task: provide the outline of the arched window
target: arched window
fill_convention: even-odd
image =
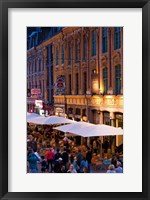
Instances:
[[[79,46],[77,38],[75,41],[75,61],[76,63],[79,62]]]
[[[78,94],[79,87],[78,80],[78,73],[76,73],[76,94]]]

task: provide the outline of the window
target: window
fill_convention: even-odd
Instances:
[[[69,42],[68,45],[68,65],[71,65],[71,42]]]
[[[83,74],[83,93],[86,94],[87,86],[87,75],[85,71]]]
[[[56,49],[56,65],[58,65],[58,46]]]
[[[41,60],[39,58],[39,73],[41,70]]]
[[[69,94],[71,94],[71,84],[72,86],[71,81],[71,74],[69,74]]]
[[[108,86],[108,72],[107,68],[104,68],[103,71],[103,78],[104,90],[104,94],[107,94]]]
[[[78,72],[76,75],[76,94],[78,94],[79,85],[78,84]]]
[[[121,40],[120,42],[121,39],[121,35],[120,37],[121,33],[120,35],[121,31],[121,28],[120,27],[116,27],[114,30],[114,49],[119,49],[121,46]]]
[[[95,56],[96,54],[96,32],[94,30],[92,33],[92,56]]]
[[[64,64],[64,45],[62,45],[62,64]]]
[[[79,60],[79,46],[77,38],[75,41],[75,62],[77,63]]]
[[[86,37],[84,35],[83,40],[83,61],[86,62],[86,51],[87,47],[86,44],[87,46],[86,41]]]
[[[102,51],[103,53],[107,52],[107,43],[108,41],[107,42],[108,38],[108,31],[107,30],[109,29],[105,28],[102,28]]]
[[[81,110],[78,108],[76,108],[76,115],[80,115],[81,114]]]
[[[120,94],[121,92],[121,66],[119,65],[118,64],[115,68],[115,91],[116,95]]]

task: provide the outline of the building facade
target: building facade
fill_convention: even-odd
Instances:
[[[53,96],[53,73],[52,44],[48,44],[46,47],[45,42],[51,39],[52,37],[60,32],[62,28],[56,27],[29,27],[27,33],[27,92],[28,96],[27,99],[27,111],[31,112],[32,111],[36,111],[36,107],[37,109],[39,107],[35,105],[35,100],[40,100],[42,103],[42,107],[43,109],[48,111],[50,115],[53,111],[53,101],[54,103]],[[38,94],[32,94],[32,90],[37,91]]]
[[[66,27],[53,39],[53,68],[54,90],[54,103],[55,113],[79,121],[88,121],[95,124],[102,124],[102,123],[118,127],[123,127],[123,28],[119,27]],[[122,136],[116,136],[116,143],[117,146],[122,143]]]

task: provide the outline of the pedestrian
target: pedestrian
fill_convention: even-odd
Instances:
[[[116,173],[123,173],[123,169],[121,165],[121,162],[117,161],[117,168],[115,169],[116,171]]]
[[[74,157],[73,166],[74,168],[77,172],[78,174],[80,172],[80,168],[77,163],[77,157],[76,156]]]
[[[83,173],[83,168],[86,167],[88,168],[88,163],[85,157],[84,156],[81,162],[80,168],[80,172]]]
[[[81,162],[83,158],[83,156],[80,149],[78,150],[77,159],[77,163],[79,167],[81,166]]]
[[[40,160],[35,154],[32,148],[30,146],[29,148],[27,158],[27,160],[29,164],[29,172],[32,173],[37,173],[38,172],[37,167],[37,161],[41,161]]]
[[[66,152],[66,148],[64,148],[64,151],[62,153],[63,165],[65,166],[65,170],[68,170],[68,166],[69,156],[67,150]]]
[[[92,153],[89,147],[88,146],[88,150],[86,154],[86,159],[88,163],[88,173],[92,172],[91,171],[91,165]]]
[[[68,173],[76,173],[78,172],[74,169],[73,164],[70,164],[69,169],[67,172]]]
[[[46,157],[48,164],[48,171],[49,169],[49,164],[50,166],[50,172],[52,172],[53,168],[54,152],[53,153],[52,148],[50,148],[46,155]]]
[[[42,161],[41,162],[41,172],[44,173],[45,173],[47,166],[47,162],[45,158],[45,156],[41,156]]]
[[[110,164],[108,168],[107,173],[116,173],[115,168],[116,167],[112,164]]]
[[[57,151],[54,157],[54,159],[55,161],[59,159],[61,156],[60,150],[58,148]]]

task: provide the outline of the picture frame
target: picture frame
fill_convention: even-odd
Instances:
[[[0,20],[0,25],[1,29],[0,34],[1,41],[0,56],[1,56],[0,63],[1,68],[0,69],[1,82],[0,83],[0,95],[1,93],[0,104],[1,111],[0,116],[0,125],[1,129],[0,138],[0,198],[3,199],[56,199],[66,199],[64,198],[73,199],[82,199],[84,198],[93,199],[97,198],[102,199],[110,199],[114,198],[125,199],[138,199],[145,200],[150,198],[150,193],[148,189],[148,185],[150,180],[150,175],[149,171],[150,165],[150,148],[148,144],[149,138],[149,115],[150,111],[149,100],[150,95],[149,88],[150,83],[149,78],[150,72],[148,67],[150,63],[149,56],[150,43],[149,41],[150,27],[149,23],[150,17],[150,2],[147,0],[132,0],[129,2],[126,0],[114,0],[110,1],[106,0],[98,0],[93,2],[92,0],[83,0],[79,1],[75,0],[68,1],[62,0],[52,1],[54,0],[47,0],[43,1],[39,0],[2,0],[0,3],[0,11],[1,15]],[[81,192],[83,193],[77,192],[76,193],[70,192],[60,192],[56,193],[52,192],[51,193],[45,192],[31,192],[27,193],[23,192],[8,192],[8,148],[8,132],[9,126],[8,115],[9,117],[8,100],[9,96],[8,91],[8,29],[8,8],[142,8],[142,159],[143,163],[142,170],[142,192],[116,192],[107,192],[109,193],[101,192]]]

